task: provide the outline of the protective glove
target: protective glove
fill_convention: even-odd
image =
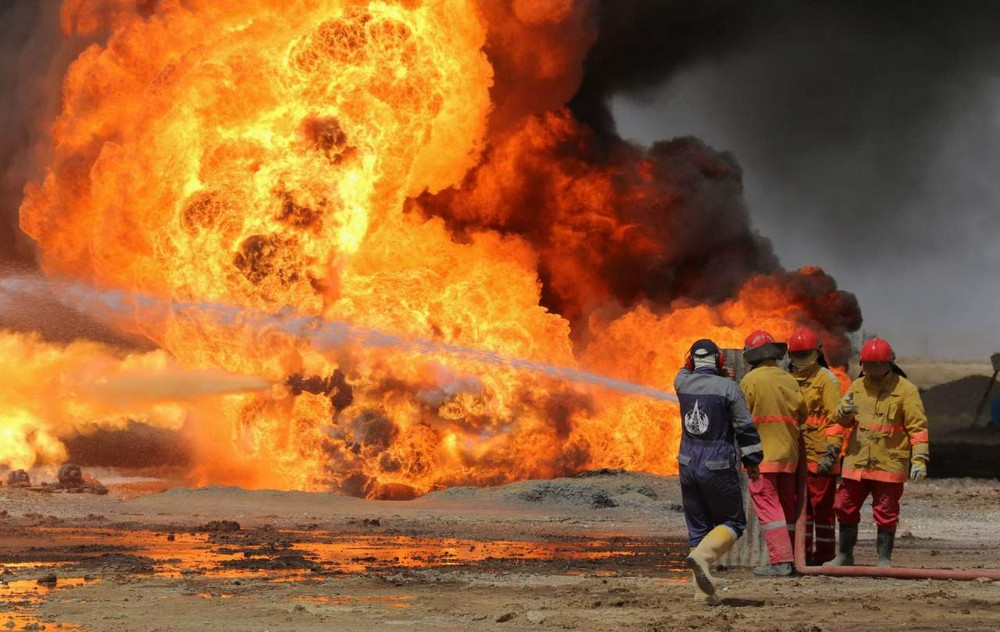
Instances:
[[[854,416],[858,410],[857,406],[853,401],[853,393],[849,393],[844,397],[842,399],[838,407],[838,413],[841,418],[846,418]]]
[[[910,481],[915,482],[923,480],[927,474],[927,468],[926,459],[922,457],[914,457],[911,462],[911,468],[909,477]]]
[[[820,475],[828,475],[833,470],[840,451],[839,446],[833,445],[827,445],[825,453],[820,459],[817,465],[817,473]]]

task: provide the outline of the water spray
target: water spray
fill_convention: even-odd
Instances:
[[[172,301],[121,290],[103,290],[80,283],[18,276],[0,279],[0,290],[13,294],[29,294],[50,293],[63,304],[98,318],[109,311],[113,316],[171,314],[184,318],[197,316],[223,326],[240,324],[259,329],[267,327],[307,340],[317,349],[327,351],[352,345],[374,348],[391,348],[422,355],[455,357],[483,364],[513,368],[573,382],[598,386],[625,393],[676,403],[678,398],[673,393],[619,379],[564,366],[506,355],[498,352],[416,337],[408,337],[337,321],[299,315],[289,308],[270,314],[249,310],[241,306],[209,301]]]

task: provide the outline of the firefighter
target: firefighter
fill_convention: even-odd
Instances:
[[[899,502],[906,480],[919,481],[926,477],[929,458],[929,440],[927,418],[916,386],[909,381],[895,363],[895,355],[889,343],[878,337],[865,342],[860,351],[861,375],[853,382],[838,408],[838,423],[851,430],[844,457],[841,484],[836,494],[835,509],[839,523],[839,545],[837,557],[824,565],[840,566],[853,565],[853,550],[857,539],[861,508],[867,497],[872,495],[872,511],[877,530],[876,547],[879,567],[889,567],[899,515]]]
[[[710,572],[711,565],[727,552],[742,534],[746,525],[738,468],[741,461],[752,479],[758,477],[757,467],[763,455],[761,442],[742,393],[734,381],[724,377],[724,359],[717,345],[712,340],[702,339],[693,344],[675,380],[675,390],[680,404],[682,423],[682,437],[678,456],[683,507],[692,549],[685,561],[693,572],[696,585],[708,602],[714,605],[719,602]],[[734,444],[734,438],[739,447],[738,455]]]
[[[743,357],[751,369],[742,380],[740,386],[745,396],[763,445],[763,459],[759,466],[760,476],[747,482],[755,512],[761,525],[768,551],[770,564],[754,568],[755,575],[784,576],[794,574],[792,536],[794,532],[797,494],[796,483],[796,471],[798,466],[800,433],[807,417],[805,402],[797,383],[778,363],[785,355],[787,347],[784,343],[776,343],[773,337],[765,331],[758,330],[751,333],[745,341]]]
[[[807,563],[811,565],[821,564],[834,558],[836,519],[834,508],[837,476],[840,472],[839,456],[844,442],[844,427],[836,422],[838,406],[841,398],[841,387],[838,378],[828,367],[821,349],[821,342],[815,333],[803,327],[792,334],[788,342],[788,352],[791,372],[799,386],[806,404],[807,416],[803,433],[808,469],[807,496],[806,500],[807,518],[805,538]]]

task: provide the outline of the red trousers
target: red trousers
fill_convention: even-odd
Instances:
[[[748,480],[748,487],[756,515],[760,523],[768,550],[770,563],[774,564],[794,561],[790,533],[794,532],[796,501],[796,475],[792,473],[761,473],[757,480]]]
[[[835,557],[836,543],[835,529],[836,517],[834,506],[836,491],[836,476],[809,474],[808,478],[807,511],[807,520],[805,536],[806,559],[809,565],[819,565]]]
[[[878,531],[895,533],[899,518],[899,501],[904,489],[904,483],[884,482],[865,479],[858,481],[844,478],[837,492],[834,506],[839,523],[854,527],[860,523],[860,509],[870,493],[872,497],[872,512]]]

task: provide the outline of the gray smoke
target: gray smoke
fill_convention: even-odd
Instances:
[[[18,213],[24,185],[31,180],[38,180],[43,173],[48,141],[48,127],[58,111],[62,80],[68,66],[88,42],[78,38],[67,39],[60,33],[59,12],[60,2],[53,0],[4,0],[0,5],[0,115],[0,266],[13,262],[33,263],[33,253],[29,241],[18,228]]]
[[[680,52],[691,62],[678,66],[655,61],[647,65],[663,71],[653,75],[624,70],[642,43],[603,50],[601,75],[609,80],[589,83],[591,91],[582,101],[614,106],[611,132],[642,141],[693,133],[717,148],[732,151],[743,166],[751,213],[786,265],[819,264],[860,297],[868,328],[908,340],[916,331],[993,331],[1000,294],[1000,224],[997,220],[1000,190],[1000,3],[927,0],[914,2],[858,1],[820,2],[795,0],[747,3],[753,10],[726,2],[640,2],[647,30],[655,31],[657,14],[663,24],[718,19],[721,29],[703,40],[704,49],[682,40]],[[925,343],[909,352],[958,357],[974,350],[935,349]],[[658,51],[669,56],[670,40],[665,36]],[[725,35],[723,45],[715,48],[719,32]]]
[[[0,275],[18,274],[33,270],[36,266],[33,245],[18,227],[18,212],[26,182],[42,180],[50,146],[48,130],[59,109],[62,80],[70,64],[91,41],[80,37],[67,38],[60,32],[60,0],[3,0],[0,4]],[[114,345],[149,348],[147,342],[123,336],[47,296],[22,296],[15,302],[0,303],[0,329],[35,330],[49,341],[66,342],[83,337]]]

